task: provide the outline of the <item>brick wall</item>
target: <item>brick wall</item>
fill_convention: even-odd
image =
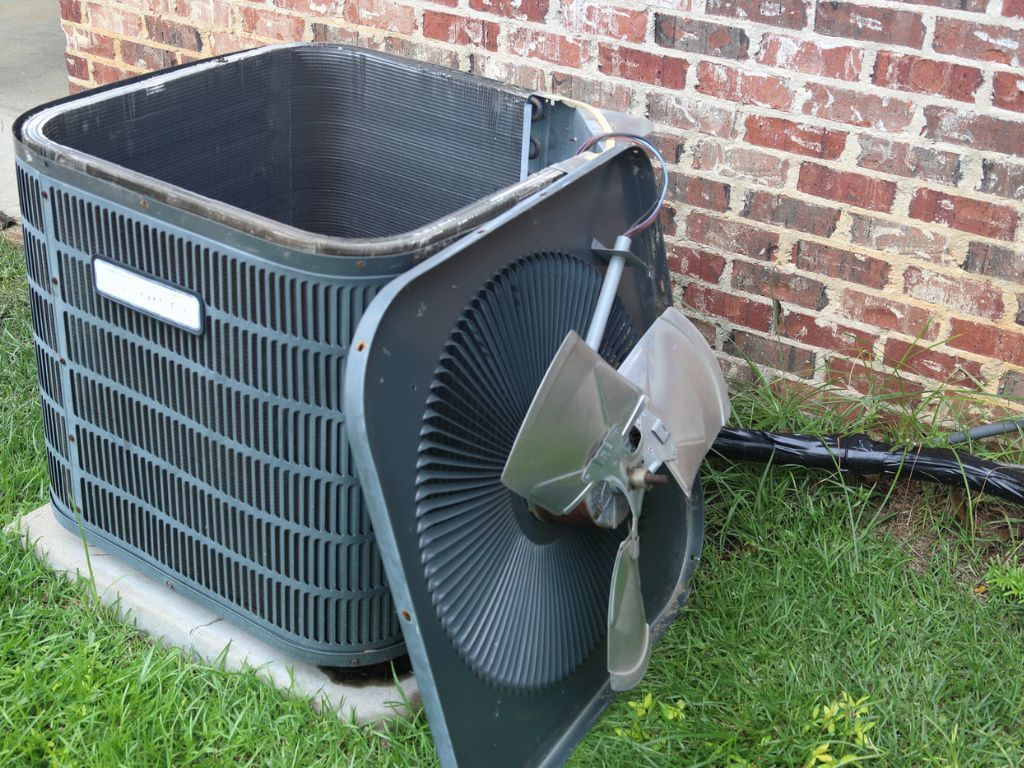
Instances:
[[[660,5],[570,0],[60,0],[68,42],[67,63],[73,91],[152,69],[275,41],[310,40],[352,43],[407,55],[617,109],[646,114],[658,125],[656,138],[671,164],[671,201],[663,216],[678,300],[708,319],[700,327],[735,372],[744,358],[779,369],[795,380],[828,381],[860,391],[898,381],[884,372],[899,368],[899,386],[914,391],[945,382],[1024,398],[1024,0],[924,0],[861,2],[788,0],[659,0]]]

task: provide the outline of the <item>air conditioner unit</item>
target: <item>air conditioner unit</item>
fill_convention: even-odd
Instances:
[[[371,664],[410,652],[442,763],[473,765],[502,753],[504,764],[552,764],[564,758],[608,702],[614,681],[636,680],[652,644],[684,601],[703,538],[702,502],[695,468],[728,411],[720,374],[706,346],[674,309],[659,226],[619,239],[657,200],[656,178],[645,152],[614,134],[644,134],[647,122],[431,66],[350,47],[301,44],[275,46],[194,63],[64,99],[26,114],[15,125],[18,178],[53,509],[65,526],[297,657],[332,666]],[[671,379],[690,388],[684,413],[667,412],[665,389]],[[589,346],[581,339],[597,314],[607,319]]]

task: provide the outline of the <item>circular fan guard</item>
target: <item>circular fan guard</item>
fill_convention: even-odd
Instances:
[[[470,668],[494,685],[529,691],[557,682],[579,666],[605,633],[608,597],[613,559],[623,532],[537,522],[523,500],[504,486],[499,479],[521,423],[553,357],[569,330],[584,334],[601,288],[601,274],[585,261],[565,253],[541,253],[518,260],[495,275],[467,307],[449,338],[432,382],[421,434],[417,479],[417,510],[419,543],[428,589],[442,626]],[[616,367],[637,341],[633,324],[622,305],[616,300],[599,353]]]

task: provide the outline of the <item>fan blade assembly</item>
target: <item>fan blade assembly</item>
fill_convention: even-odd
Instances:
[[[506,486],[527,500],[539,515],[580,517],[580,507],[597,526],[615,528],[630,516],[629,532],[617,551],[612,572],[607,621],[608,670],[613,691],[632,689],[642,678],[651,653],[650,634],[644,610],[638,563],[639,521],[647,488],[663,464],[687,495],[692,490],[700,464],[730,413],[726,385],[713,354],[694,326],[675,308],[667,308],[615,371],[576,334],[570,331],[548,369],[513,444],[501,478]]]

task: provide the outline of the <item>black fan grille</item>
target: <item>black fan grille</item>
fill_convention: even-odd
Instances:
[[[548,366],[569,329],[583,334],[600,291],[601,273],[582,259],[562,253],[540,253],[517,261],[496,274],[464,311],[446,346],[432,383],[421,435],[417,481],[417,508],[419,540],[428,587],[440,621],[460,654],[475,672],[493,685],[530,691],[555,683],[577,669],[604,634],[611,569],[621,532],[543,523],[534,519],[523,500],[502,485],[499,478],[519,427]],[[616,301],[600,352],[613,365],[618,365],[636,342],[634,325],[622,305]]]

